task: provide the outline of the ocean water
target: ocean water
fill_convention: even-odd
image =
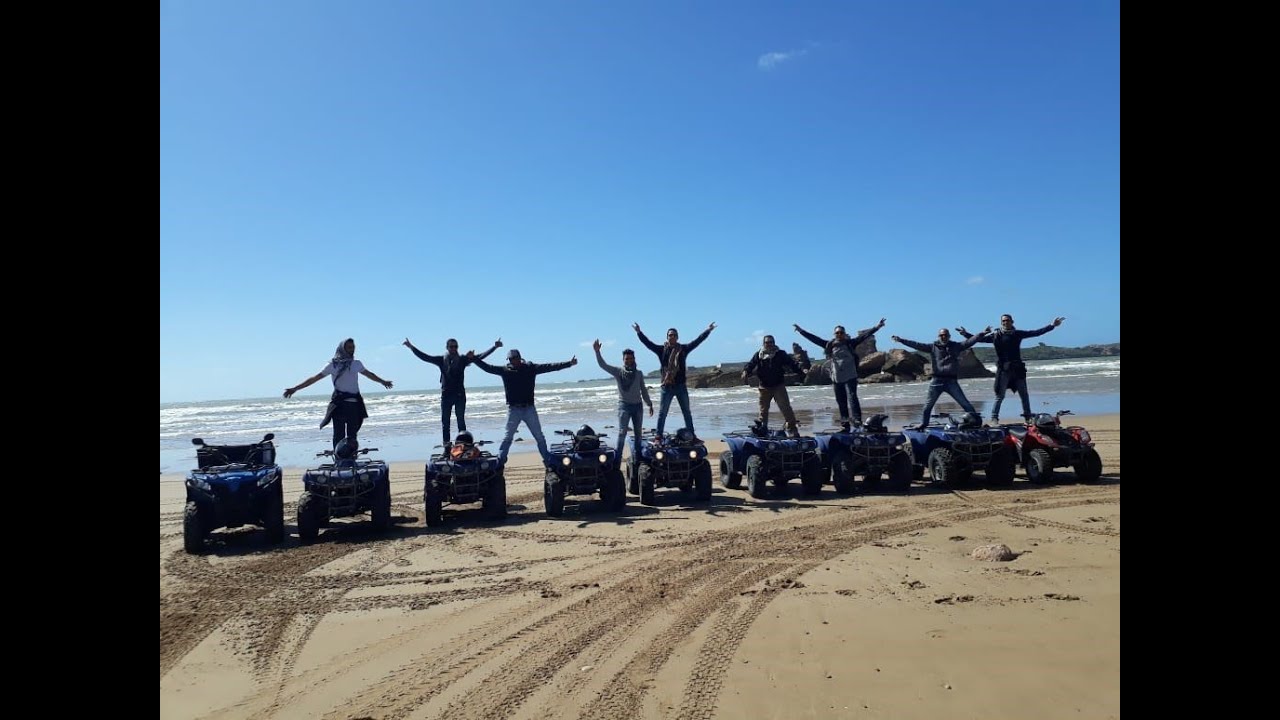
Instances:
[[[160,472],[184,472],[196,464],[192,438],[199,437],[214,445],[255,442],[268,432],[274,432],[278,463],[293,468],[318,464],[315,454],[331,446],[331,429],[318,427],[327,406],[329,387],[322,391],[286,400],[282,397],[160,404]],[[370,456],[389,461],[425,460],[442,440],[438,389],[413,391],[397,390],[364,394],[369,415],[359,434],[361,445],[379,448]],[[1029,362],[1028,373],[1033,412],[1069,409],[1080,415],[1120,412],[1120,357]],[[539,382],[535,393],[539,416],[549,443],[560,439],[551,431],[576,428],[585,423],[614,438],[617,421],[617,395],[613,379],[565,383]],[[723,432],[745,428],[758,414],[757,391],[745,385],[732,388],[689,390],[696,432],[703,438],[718,438]],[[864,415],[887,413],[893,426],[918,421],[927,392],[927,382],[859,385],[859,395]],[[506,406],[501,386],[468,387],[466,417],[468,428],[477,439],[501,441],[505,428]],[[833,427],[838,416],[832,386],[787,388],[804,433]],[[987,417],[994,397],[992,379],[961,380],[965,395]],[[511,453],[536,451],[536,446],[526,427],[521,425]],[[1002,418],[1015,419],[1021,412],[1018,396],[1009,392],[1002,406]],[[656,379],[650,379],[650,392],[655,404],[654,417],[645,416],[644,428],[655,427],[660,394]],[[665,426],[670,432],[683,424],[678,403],[673,401]],[[960,407],[945,394],[934,412],[957,412]],[[782,418],[775,404],[770,413],[770,426],[781,427]],[[474,371],[467,375],[471,382],[487,382],[492,377]],[[362,389],[373,384],[362,379]]]

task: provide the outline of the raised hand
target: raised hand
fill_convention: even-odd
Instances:
[[[500,337],[495,341],[494,346],[500,348],[504,346]]]
[[[393,386],[393,382],[388,380],[386,380],[382,383],[386,389],[391,389]]]
[[[960,335],[968,336],[969,334],[964,326],[957,326],[955,329],[957,333],[962,334]]]
[[[1056,317],[1052,323],[1054,327],[1060,326],[1065,319],[1065,317]]]
[[[283,397],[287,399],[292,397],[295,392],[294,388],[289,388],[284,390]]]
[[[895,335],[891,335],[891,339],[895,342],[901,343],[901,339],[899,336]]]
[[[592,346],[594,350],[598,353],[602,346],[601,342],[598,338],[593,341]]]
[[[885,326],[886,320],[883,316],[879,321],[877,327],[877,329],[882,328]]]
[[[714,330],[716,326],[716,322],[711,322],[707,328],[709,332],[710,331]]]
[[[412,347],[410,340],[406,337],[402,344],[406,347]]]
[[[638,323],[633,322],[632,327],[635,332],[640,333],[641,329]]]
[[[575,366],[578,362],[578,361],[575,354],[571,359],[569,362],[571,366]]]

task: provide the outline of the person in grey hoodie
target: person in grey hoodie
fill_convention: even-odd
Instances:
[[[944,392],[948,394],[968,413],[976,413],[974,406],[967,398],[958,382],[959,362],[960,355],[979,341],[981,334],[968,338],[962,343],[952,341],[948,328],[941,328],[938,333],[938,340],[931,344],[927,344],[905,339],[895,335],[890,337],[893,341],[920,351],[930,353],[933,373],[922,415],[921,429],[928,425],[933,407]],[[984,332],[990,332],[989,327]]]
[[[642,404],[648,407],[649,415],[653,415],[653,404],[642,373],[638,370],[634,350],[629,348],[623,350],[622,355],[623,364],[621,368],[607,364],[601,354],[602,343],[597,338],[593,343],[598,365],[616,379],[619,396],[618,415],[617,467],[620,467],[629,425],[633,428],[637,443],[641,436],[643,415]],[[637,456],[633,448],[631,455],[631,464],[632,476],[635,477]]]
[[[846,334],[844,326],[840,325],[835,326],[835,338],[826,340],[801,328],[797,323],[792,327],[810,341],[823,348],[826,355],[830,360],[828,372],[831,377],[840,414],[840,424],[845,431],[849,431],[851,417],[854,424],[861,424],[861,409],[857,394],[858,372],[859,359],[856,353],[856,346],[871,337],[885,325],[885,319],[881,318],[877,325],[853,338]]]

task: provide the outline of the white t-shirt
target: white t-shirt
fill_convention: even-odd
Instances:
[[[353,359],[349,368],[342,376],[334,380],[334,388],[342,392],[359,394],[358,374],[366,368],[359,359]],[[331,376],[337,372],[338,367],[337,363],[329,362],[321,371],[320,375]]]

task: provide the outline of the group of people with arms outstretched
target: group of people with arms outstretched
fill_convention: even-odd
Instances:
[[[451,442],[451,415],[455,416],[459,433],[466,431],[464,370],[471,364],[502,379],[508,411],[505,432],[499,451],[499,462],[505,464],[518,426],[523,423],[533,436],[544,463],[550,456],[535,405],[535,377],[577,365],[576,355],[566,362],[536,363],[525,361],[518,349],[508,350],[505,365],[491,365],[484,360],[504,344],[499,337],[485,352],[460,354],[457,339],[447,339],[443,356],[424,353],[407,338],[402,343],[421,360],[440,368],[442,437],[446,446]],[[1045,334],[1064,322],[1063,316],[1036,330],[1017,330],[1010,315],[1004,314],[997,329],[987,327],[975,335],[960,327],[956,327],[964,342],[953,341],[949,329],[941,328],[935,341],[927,344],[893,335],[893,341],[929,355],[933,370],[922,415],[922,426],[928,424],[932,410],[943,393],[950,395],[966,412],[977,413],[958,383],[961,354],[978,343],[993,343],[997,359],[994,403],[990,420],[998,423],[1000,406],[1006,393],[1012,389],[1020,396],[1024,420],[1032,418],[1025,363],[1021,356],[1021,340]],[[355,438],[368,414],[357,383],[360,374],[390,390],[394,383],[379,377],[355,358],[355,341],[349,337],[339,344],[332,359],[316,374],[283,392],[285,399],[328,376],[332,378],[333,392],[320,427],[333,423],[333,443]],[[877,324],[853,337],[839,324],[828,340],[793,324],[794,330],[824,351],[843,430],[861,423],[862,414],[857,392],[859,356],[856,348],[886,325],[883,317]],[[687,356],[707,339],[717,324],[713,322],[689,343],[680,343],[678,330],[669,327],[662,345],[649,339],[637,324],[631,325],[641,343],[658,357],[661,381],[656,431],[661,438],[672,401],[678,402],[686,428],[695,430],[687,383]],[[759,426],[767,427],[770,405],[777,402],[787,434],[798,436],[798,425],[784,378],[789,372],[803,375],[806,369],[792,355],[779,349],[772,334],[763,336],[761,349],[752,355],[742,373],[744,383],[754,374],[758,380]],[[645,406],[652,417],[654,406],[632,348],[623,349],[620,366],[608,365],[601,353],[602,342],[592,342],[598,365],[615,380],[618,392],[619,462],[628,432],[640,436]]]

